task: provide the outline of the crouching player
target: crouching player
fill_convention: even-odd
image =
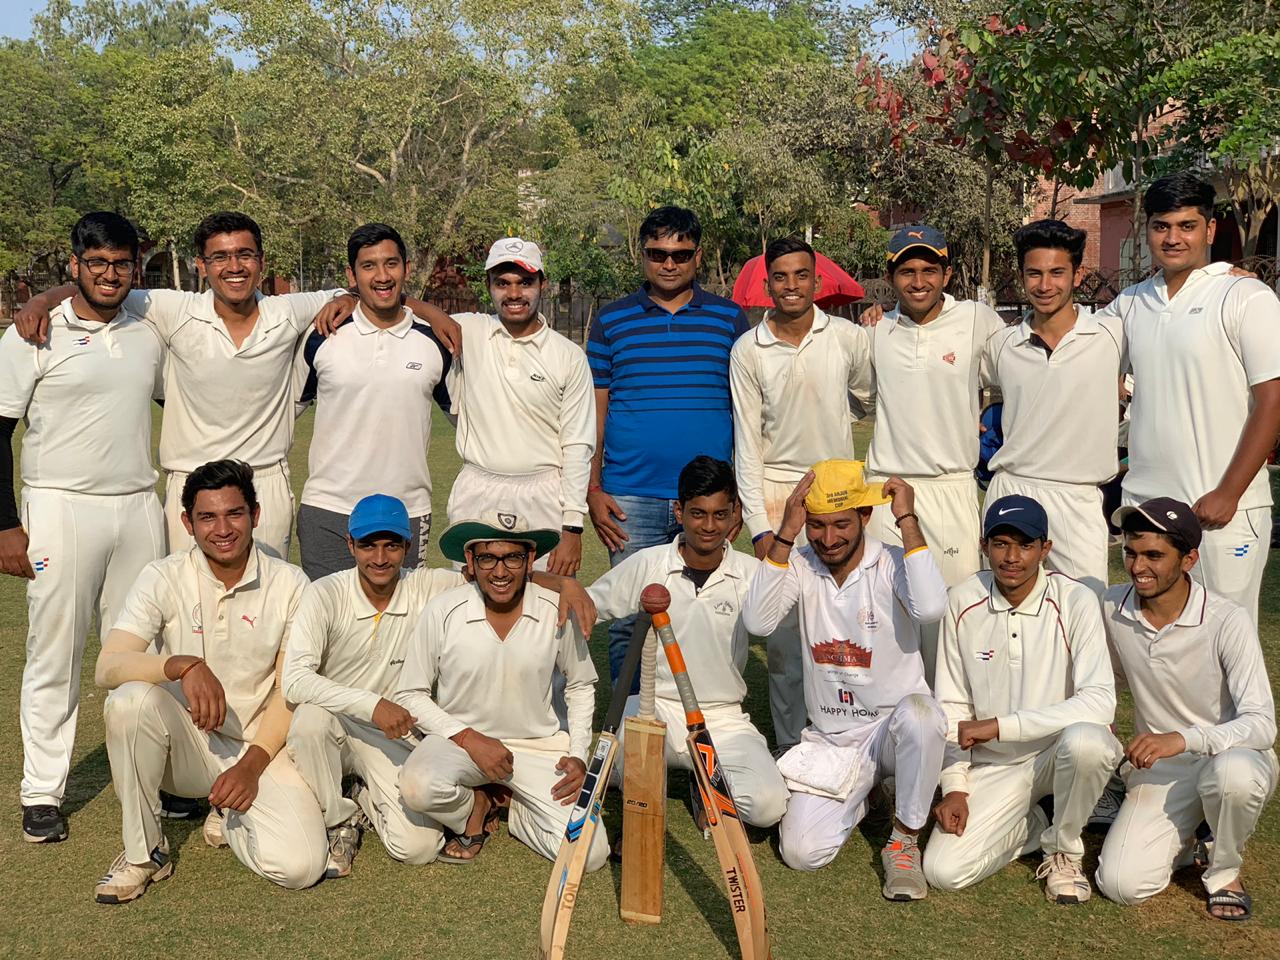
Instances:
[[[1045,880],[1046,899],[1063,905],[1086,902],[1092,891],[1081,868],[1083,827],[1121,756],[1121,747],[1109,728],[1115,712],[1115,694],[1100,606],[1096,594],[1084,584],[1043,567],[1053,543],[1048,540],[1049,518],[1039,502],[1016,494],[997,499],[988,507],[981,547],[991,567],[952,588],[939,647],[935,692],[948,718],[947,760],[941,775],[943,799],[936,809],[937,824],[925,852],[924,871],[932,887],[956,890],[985,879],[1019,856],[1043,851],[1038,877]],[[1052,798],[1051,816],[1039,803]]]
[[[558,623],[556,595],[529,580],[535,559],[555,548],[560,534],[552,529],[532,529],[516,514],[500,512],[482,520],[465,520],[449,525],[439,544],[445,558],[466,564],[475,581],[438,595],[427,604],[409,647],[394,702],[407,710],[424,737],[406,762],[398,780],[404,805],[442,824],[450,833],[438,860],[453,864],[473,860],[496,825],[497,803],[510,796],[510,833],[547,859],[555,860],[571,809],[585,778],[597,678],[582,631],[570,622]],[[557,669],[563,674],[568,731],[561,730],[553,704],[553,675]],[[605,831],[594,833],[587,869],[603,867],[609,854]]]
[[[884,776],[896,777],[896,807],[892,833],[881,855],[885,871],[884,896],[892,900],[919,900],[927,895],[918,837],[928,816],[944,755],[947,721],[926,683],[920,651],[920,624],[937,622],[946,611],[946,586],[921,533],[912,488],[899,478],[868,485],[858,461],[823,460],[801,480],[787,501],[783,519],[766,559],[753,578],[744,604],[743,623],[752,634],[768,636],[791,608],[799,604],[806,707],[812,723],[778,765],[793,790],[779,829],[782,860],[795,869],[814,870],[832,861],[867,810],[869,792]],[[888,503],[905,545],[890,547],[864,533],[873,506]],[[792,546],[803,528],[809,544],[792,554]]]
[[[626,618],[639,608],[641,592],[651,583],[663,584],[672,596],[669,612],[678,632],[690,677],[743,821],[764,828],[777,823],[786,809],[788,792],[764,738],[741,707],[748,688],[742,676],[748,653],[748,632],[741,619],[744,596],[760,561],[732,549],[726,538],[740,526],[741,508],[731,464],[701,455],[685,466],[679,476],[675,518],[684,530],[673,543],[647,548],[631,555],[594,582],[588,590],[602,619]],[[668,662],[659,655],[655,677],[655,714],[667,727],[665,750],[667,765],[692,770],[687,748],[684,712]]]

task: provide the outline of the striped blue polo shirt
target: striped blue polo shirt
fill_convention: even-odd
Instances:
[[[691,301],[672,314],[651,300],[645,287],[604,307],[592,327],[586,349],[596,388],[610,391],[604,437],[602,485],[611,494],[674,499],[680,470],[697,454],[732,460],[733,439],[729,360],[732,344],[750,326],[742,309],[733,301],[710,294],[695,284]]]

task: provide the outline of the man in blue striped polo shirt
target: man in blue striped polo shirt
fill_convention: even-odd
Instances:
[[[730,300],[707,293],[695,282],[702,255],[700,222],[692,211],[668,205],[650,212],[639,232],[645,282],[639,290],[602,308],[590,332],[587,353],[594,380],[597,409],[597,439],[587,500],[592,522],[614,565],[640,549],[673,540],[680,530],[672,509],[680,469],[699,454],[732,461],[733,435],[729,367],[730,350],[736,338],[749,328],[744,311]],[[631,618],[614,621],[610,631],[610,671],[615,680],[631,629]]]

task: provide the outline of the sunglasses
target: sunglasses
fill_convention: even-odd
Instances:
[[[697,248],[689,249],[665,250],[658,248],[647,247],[642,250],[645,258],[653,264],[664,264],[669,258],[677,265],[683,265],[689,263],[697,252]]]

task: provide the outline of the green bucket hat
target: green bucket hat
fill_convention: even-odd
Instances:
[[[448,526],[440,537],[440,550],[447,559],[460,563],[466,563],[465,549],[474,542],[496,541],[527,544],[533,547],[538,557],[544,556],[557,546],[560,539],[559,531],[548,529],[530,529],[524,519],[515,513],[499,511],[489,511],[479,519],[458,521]]]

